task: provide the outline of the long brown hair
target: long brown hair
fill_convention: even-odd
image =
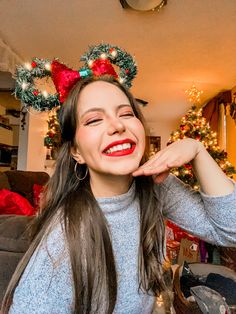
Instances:
[[[79,183],[74,172],[75,161],[71,155],[71,150],[74,146],[74,141],[77,123],[77,106],[79,94],[84,87],[95,80],[101,80],[115,85],[123,91],[128,98],[136,116],[144,124],[142,115],[132,95],[112,77],[101,77],[84,79],[76,84],[62,108],[60,114],[61,133],[63,142],[56,163],[55,170],[47,186],[42,204],[40,213],[35,220],[32,242],[29,249],[19,264],[12,278],[3,301],[3,313],[8,313],[15,289],[30,259],[43,237],[49,233],[49,228],[53,223],[55,217],[60,217],[65,229],[65,240],[68,246],[73,278],[74,300],[74,313],[92,313],[95,305],[96,312],[112,313],[115,307],[117,292],[117,285],[115,263],[107,222],[91,190],[89,176]],[[141,220],[140,228],[139,263],[139,287],[146,292],[158,296],[165,288],[162,265],[163,260],[164,226],[161,210],[153,189],[153,182],[151,177],[136,177],[136,193],[140,201],[140,216]],[[78,175],[84,176],[84,166],[78,164]],[[148,149],[142,161],[148,160]],[[85,237],[82,230],[86,230],[86,237]]]

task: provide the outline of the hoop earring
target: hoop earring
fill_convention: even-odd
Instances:
[[[74,167],[74,171],[76,178],[80,181],[84,180],[86,177],[88,173],[88,167],[86,167],[86,169],[85,174],[82,178],[78,176],[77,171],[77,167],[78,163],[76,162]]]

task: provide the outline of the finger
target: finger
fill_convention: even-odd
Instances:
[[[150,158],[150,159],[140,166],[141,169],[145,167],[147,167],[153,165],[153,163],[155,163],[159,161],[161,161],[161,155],[159,151],[157,154]]]
[[[144,175],[143,169],[139,169],[135,170],[132,174],[132,176],[135,176],[133,177]]]
[[[164,172],[170,170],[168,166],[166,164],[158,165],[158,167],[155,163],[153,166],[149,166],[144,168],[139,168],[131,174],[134,176],[138,176],[143,175],[147,176],[154,175],[159,175]]]
[[[154,174],[153,178],[154,182],[158,184],[162,183],[168,176],[170,172],[171,171],[166,171],[160,174],[155,176]]]
[[[137,170],[139,174],[139,175],[144,172],[155,169],[157,169],[158,172],[161,172],[168,168],[166,160],[160,156],[157,158],[153,158],[150,160],[146,162],[137,169],[136,168],[135,173],[135,175]]]

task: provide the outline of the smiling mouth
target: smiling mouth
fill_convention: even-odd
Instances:
[[[132,154],[135,149],[136,146],[135,143],[129,143],[131,142],[127,143],[115,145],[105,150],[104,150],[103,154],[107,155],[108,156],[114,157],[119,156],[123,156],[127,155]]]

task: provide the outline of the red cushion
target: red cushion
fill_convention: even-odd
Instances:
[[[190,240],[197,241],[198,243],[199,239],[198,238],[190,234],[183,230],[179,227],[173,223],[171,221],[167,220],[167,224],[166,225],[173,230],[174,236],[174,240],[180,242],[182,238],[188,238]]]
[[[43,191],[44,186],[36,184],[34,184],[33,187],[33,196],[34,206],[37,210],[39,208],[40,198],[41,194]]]
[[[29,216],[35,214],[35,210],[26,198],[25,198],[19,194],[6,189],[2,189],[1,191],[0,189],[0,214],[8,214],[25,215]]]

